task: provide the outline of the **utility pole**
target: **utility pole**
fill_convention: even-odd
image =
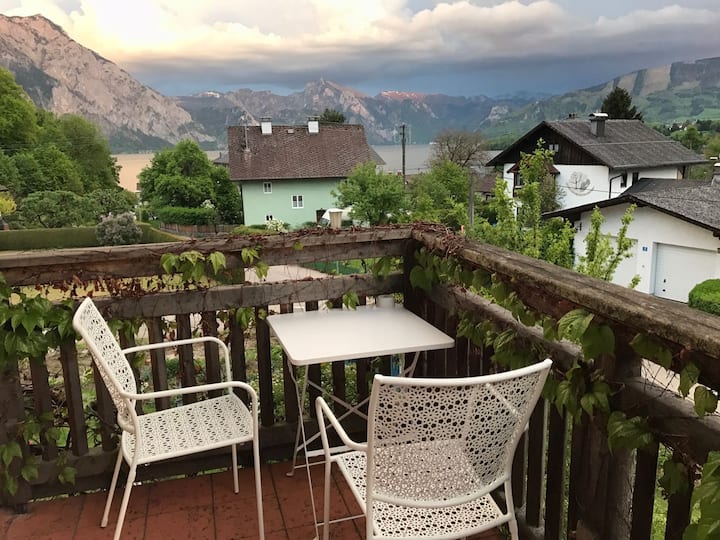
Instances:
[[[407,184],[406,173],[406,125],[404,122],[401,126],[401,139],[402,161],[402,170],[403,184],[406,188]]]

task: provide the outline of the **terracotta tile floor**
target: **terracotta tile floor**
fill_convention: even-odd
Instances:
[[[258,538],[257,520],[252,469],[242,469],[240,473],[240,493],[234,494],[231,474],[227,471],[179,480],[170,480],[133,487],[123,530],[122,539],[170,540],[183,539],[202,540],[249,539]],[[31,503],[26,514],[17,515],[5,508],[0,508],[0,538],[10,540],[23,539],[81,540],[112,539],[122,492],[118,491],[114,499],[107,529],[99,526],[106,495],[102,492]],[[315,534],[306,470],[298,469],[292,478],[285,475],[289,468],[287,462],[262,466],[264,522],[267,540],[311,540]],[[346,484],[337,473],[331,494],[331,519],[350,516],[360,512]],[[331,540],[362,540],[365,520],[361,518],[331,525]],[[316,504],[322,507],[322,466],[311,467]],[[474,536],[472,540],[501,540],[501,536],[494,531]]]

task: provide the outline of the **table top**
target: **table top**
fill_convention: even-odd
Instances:
[[[355,309],[337,309],[269,315],[267,321],[283,347],[291,363],[298,366],[343,360],[370,358],[386,355],[448,348],[453,346],[455,340],[399,304],[394,307],[382,308],[374,306],[360,306]]]

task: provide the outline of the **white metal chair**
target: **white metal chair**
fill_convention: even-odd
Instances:
[[[499,374],[468,378],[433,379],[375,376],[370,401],[366,443],[352,442],[321,396],[315,401],[325,455],[324,521],[324,540],[329,539],[331,465],[336,462],[366,516],[366,539],[454,539],[466,537],[508,523],[513,539],[519,539],[511,489],[511,470],[514,453],[547,377],[552,361],[548,359],[535,365]],[[325,417],[351,451],[331,456]],[[507,509],[504,513],[492,499],[491,492],[503,486]]]
[[[114,540],[119,540],[137,467],[144,464],[232,445],[232,461],[235,493],[239,492],[236,444],[251,442],[253,447],[255,484],[260,539],[264,538],[264,532],[258,436],[258,402],[256,393],[248,383],[232,380],[228,349],[223,342],[213,337],[206,337],[158,343],[122,349],[91,299],[87,297],[76,310],[72,325],[85,341],[117,409],[117,421],[122,430],[120,447],[101,523],[101,527],[106,527],[123,457],[130,468],[114,536]],[[203,342],[214,342],[219,348],[224,361],[226,378],[224,382],[139,394],[131,367],[125,355],[144,350],[173,347]],[[140,415],[135,410],[136,401],[218,390],[224,390],[223,395],[189,404]],[[250,410],[234,392],[235,387],[244,390],[250,396],[252,405]]]

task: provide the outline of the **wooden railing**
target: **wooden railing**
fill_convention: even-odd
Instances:
[[[465,376],[494,371],[492,348],[456,336],[461,313],[514,331],[533,357],[552,356],[558,375],[569,368],[580,353],[574,343],[546,341],[540,328],[521,325],[508,311],[455,283],[436,284],[427,294],[409,284],[417,250],[422,247],[460,262],[468,271],[483,269],[508,284],[525,304],[537,312],[559,318],[573,308],[583,308],[613,329],[617,353],[603,357],[597,366],[618,391],[612,397],[612,408],[648,418],[659,440],[649,452],[609,451],[603,422],[583,416],[581,422],[573,425],[562,411],[543,403],[537,408],[514,465],[514,491],[527,538],[650,538],[660,442],[669,448],[674,458],[687,464],[704,463],[709,450],[720,449],[720,424],[716,416],[698,418],[688,401],[640,376],[641,360],[628,343],[639,332],[654,336],[674,352],[672,369],[679,372],[690,358],[701,368],[703,384],[717,391],[720,387],[720,320],[680,305],[600,281],[491,246],[470,242],[436,226],[419,225],[368,229],[310,231],[272,236],[235,237],[153,245],[24,253],[20,256],[0,256],[0,271],[12,286],[48,284],[65,289],[103,282],[112,286],[113,296],[93,295],[107,319],[143,322],[141,334],[119,333],[125,347],[139,339],[162,340],[170,328],[176,338],[188,337],[194,332],[222,336],[230,345],[234,377],[256,384],[260,397],[262,459],[288,459],[299,414],[286,362],[273,355],[272,338],[263,317],[269,310],[322,309],[325,301],[336,303],[347,291],[354,291],[362,302],[376,294],[402,293],[406,306],[458,339],[453,350],[425,354],[417,373],[422,376]],[[52,413],[69,431],[67,450],[44,446],[40,456],[40,476],[29,483],[23,481],[15,497],[5,497],[6,503],[17,505],[34,498],[107,487],[117,446],[115,419],[111,401],[96,371],[92,371],[94,391],[84,397],[81,365],[87,365],[82,344],[69,340],[58,351],[63,390],[54,391],[48,362],[34,361],[15,367],[0,380],[0,445],[28,414]],[[369,273],[277,282],[248,282],[175,291],[141,292],[140,278],[162,274],[160,256],[194,250],[206,255],[222,251],[230,268],[243,266],[242,250],[256,248],[263,263],[272,265],[398,257],[402,269],[378,280]],[[390,371],[389,358],[377,364],[369,359],[349,365],[336,363],[322,375],[319,368],[311,368],[310,377],[344,398],[349,387],[356,388],[358,400],[367,395],[372,370]],[[217,452],[147,468],[143,480],[228,466],[226,454]],[[666,538],[679,538],[689,519],[689,503],[693,485],[691,475],[686,493],[669,497]],[[146,360],[153,388],[162,390],[172,383],[168,359],[159,351]],[[182,348],[176,352],[180,383],[192,385],[196,376],[196,351]],[[201,372],[210,382],[219,379],[218,356],[207,350]],[[78,470],[74,485],[57,482],[58,459]],[[255,315],[252,331],[245,330],[234,315],[239,308],[252,308]],[[165,408],[171,404],[159,399],[154,407]],[[254,340],[255,356],[249,355]]]

